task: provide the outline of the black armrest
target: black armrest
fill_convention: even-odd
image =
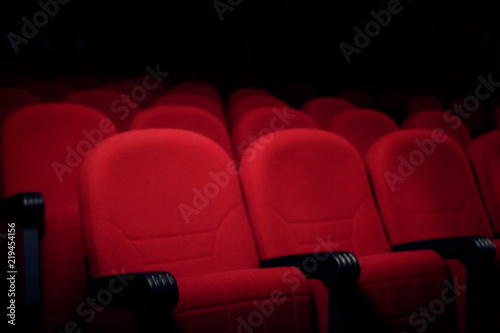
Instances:
[[[315,278],[321,280],[329,290],[337,286],[354,285],[360,277],[360,267],[359,262],[355,255],[349,252],[340,252],[328,252],[301,254],[273,258],[261,261],[261,267],[265,268],[270,267],[295,266],[301,270],[307,278]]]
[[[0,221],[4,221],[15,220],[16,224],[22,229],[23,248],[24,284],[24,289],[25,305],[28,307],[35,306],[39,306],[41,299],[40,276],[39,249],[39,242],[40,236],[43,231],[43,221],[45,206],[42,194],[34,192],[16,194],[0,201]]]
[[[415,242],[397,245],[393,247],[393,251],[401,251],[427,249],[433,250],[443,257],[445,259],[457,259],[467,266],[475,265],[479,265],[493,261],[496,254],[496,249],[494,243],[489,239],[485,237],[475,236],[468,236],[466,237],[459,237],[435,239]]]
[[[41,222],[43,221],[44,211],[44,199],[41,193],[32,192],[34,193],[20,193],[0,201],[0,220],[17,219],[23,226],[27,224],[32,225],[41,226]]]
[[[87,292],[90,297],[98,301],[102,301],[106,305],[129,308],[141,313],[160,313],[163,311],[172,311],[177,305],[179,297],[179,293],[177,283],[173,275],[167,272],[153,271],[155,272],[145,272],[121,274],[90,279],[87,281]],[[107,298],[111,294],[111,299]]]

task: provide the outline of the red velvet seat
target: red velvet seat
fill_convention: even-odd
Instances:
[[[500,175],[498,171],[500,170],[500,130],[496,130],[485,134],[473,140],[469,145],[467,151],[469,157],[472,163],[482,196],[484,202],[487,209],[496,238],[500,238]]]
[[[232,136],[233,147],[237,155],[238,160],[241,158],[245,150],[257,139],[267,134],[268,141],[272,141],[273,138],[271,133],[287,129],[296,128],[318,128],[318,126],[312,118],[304,112],[289,108],[262,107],[252,110],[245,114],[233,127]],[[263,147],[259,149],[265,149],[265,145]]]
[[[411,97],[408,101],[407,108],[408,114],[412,114],[424,110],[444,110],[444,107],[441,101],[435,97],[431,95],[425,94],[420,95],[416,95]]]
[[[228,108],[228,121],[231,131],[234,126],[241,120],[244,115],[253,110],[258,108],[265,107],[272,107],[276,108],[281,109],[288,107],[287,103],[271,95],[263,94],[253,95],[244,96],[237,98],[232,99],[234,100]]]
[[[370,109],[354,109],[343,112],[341,112],[331,117],[329,124],[326,129],[343,137],[356,147],[362,156],[364,157],[368,149],[375,140],[388,133],[399,130],[399,128],[392,118],[378,111]]]
[[[398,247],[405,247],[433,248],[445,257],[456,257],[466,264],[468,271],[468,303],[469,329],[484,332],[498,332],[498,322],[495,316],[500,310],[497,302],[500,289],[494,281],[500,278],[500,262],[498,253],[488,240],[494,237],[476,186],[473,174],[465,152],[458,143],[439,131],[421,130],[402,130],[382,137],[373,144],[367,155],[367,163],[378,204],[391,244]],[[471,238],[482,237],[486,240],[475,241],[474,247],[468,245],[465,241]],[[452,243],[458,239],[462,243],[458,248]],[[492,258],[496,253],[496,264]],[[481,253],[474,257],[473,253]]]
[[[270,92],[264,89],[259,88],[255,88],[247,87],[245,88],[240,88],[234,91],[227,97],[226,102],[226,107],[227,109],[231,109],[236,101],[240,100],[239,99],[251,96],[273,96]]]
[[[473,136],[484,133],[486,122],[486,114],[484,109],[481,104],[478,100],[476,105],[473,101],[472,105],[471,102],[468,98],[463,96],[459,96],[452,99],[450,103],[450,110],[456,113],[457,116],[460,116]]]
[[[431,130],[438,129],[442,129],[447,135],[455,140],[464,149],[466,149],[471,140],[471,136],[467,127],[459,117],[450,112],[439,111],[435,110],[423,110],[410,115],[406,118],[401,127],[404,129],[427,129]]]
[[[415,320],[420,321],[419,307],[426,307],[434,298],[439,298],[447,276],[446,263],[433,251],[419,251],[392,253],[376,209],[363,161],[356,149],[340,136],[325,131],[308,129],[293,129],[274,133],[274,139],[249,162],[243,155],[241,166],[241,177],[248,209],[261,260],[302,253],[316,253],[320,251],[350,251],[359,258],[362,273],[356,287],[346,287],[335,292],[337,297],[332,300],[341,311],[344,332],[388,332],[415,331]],[[315,280],[310,280],[318,310],[320,332],[328,331],[327,311],[328,295],[326,288]],[[454,332],[453,303],[434,322],[428,322],[427,332]],[[313,269],[321,259],[307,263]]]
[[[217,117],[203,109],[194,106],[182,105],[158,105],[145,110],[137,115],[133,120],[130,127],[130,130],[152,128],[168,128],[189,130],[203,135],[211,139],[217,143],[232,157],[233,153],[232,147],[225,124]]]
[[[100,111],[112,120],[116,127],[120,132],[128,129],[133,118],[136,114],[140,112],[140,108],[136,102],[128,95],[122,92],[112,90],[100,89],[96,89],[94,90],[88,90],[76,91],[71,93],[65,97],[64,101],[68,103],[73,103],[92,107]]]
[[[330,118],[334,115],[342,111],[356,108],[354,104],[342,98],[334,97],[320,97],[312,99],[303,105],[303,110],[311,116],[317,123],[321,128],[325,128],[328,126]]]
[[[166,332],[242,332],[255,330],[265,332],[313,332],[312,305],[309,288],[302,273],[294,267],[260,269],[253,236],[248,222],[235,167],[227,153],[218,145],[204,136],[184,130],[150,129],[122,133],[108,140],[95,149],[83,166],[80,190],[84,246],[89,260],[92,278],[110,276],[116,269],[131,273],[145,271],[168,271],[177,279],[179,302],[172,312],[160,313],[159,328]],[[267,301],[273,302],[272,315],[261,307]],[[116,322],[107,322],[116,328]],[[97,316],[106,316],[105,311]]]
[[[176,85],[173,89],[173,91],[178,92],[183,92],[195,94],[202,95],[212,98],[222,110],[223,107],[221,98],[219,92],[216,87],[208,82],[202,81],[183,81]]]
[[[221,105],[212,98],[212,97],[201,94],[191,92],[179,91],[175,91],[175,87],[166,94],[157,98],[154,105],[183,105],[199,107],[204,109],[211,113],[221,120],[225,122],[225,118],[222,109]]]
[[[165,94],[164,81],[160,83],[156,81],[148,75],[146,76],[124,78],[118,81],[105,84],[100,89],[106,90],[119,91],[126,95],[131,96],[134,102],[138,104],[140,109],[144,109],[153,105],[157,96]]]
[[[24,106],[37,103],[40,101],[36,96],[29,92],[21,89],[6,87],[0,87],[0,131],[4,121],[7,116],[14,111]],[[3,180],[0,176],[0,198],[4,198],[3,191]],[[0,175],[2,172],[2,166],[0,163]],[[1,141],[0,137],[0,156],[1,154]]]
[[[81,325],[86,317],[81,317],[75,312],[77,307],[86,300],[85,288],[86,272],[80,227],[77,188],[81,164],[96,144],[117,131],[111,121],[98,111],[85,106],[61,103],[48,104],[34,104],[20,109],[11,114],[5,123],[2,135],[2,162],[4,174],[5,194],[9,196],[25,192],[39,192],[44,196],[45,208],[40,252],[43,329],[37,326],[36,331],[51,332],[60,332],[66,329],[66,324],[72,320]],[[30,318],[18,325],[27,324],[37,318]]]

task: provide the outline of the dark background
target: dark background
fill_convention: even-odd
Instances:
[[[470,94],[477,83],[477,76],[492,73],[496,76],[500,71],[500,39],[499,14],[494,1],[449,1],[401,0],[402,13],[393,16],[390,25],[382,30],[359,55],[353,54],[351,65],[347,63],[339,47],[341,41],[353,44],[355,26],[362,28],[372,19],[369,11],[387,9],[387,1],[286,1],[244,0],[231,11],[225,12],[222,23],[211,1],[154,1],[115,2],[72,0],[67,4],[60,6],[58,14],[47,23],[27,45],[20,45],[20,52],[15,54],[7,38],[9,31],[21,34],[23,15],[31,21],[34,14],[41,9],[36,1],[4,1],[0,15],[2,45],[0,49],[0,84],[14,83],[22,77],[46,79],[57,75],[93,72],[108,72],[126,75],[142,75],[147,65],[161,64],[162,70],[172,72],[170,78],[173,82],[191,78],[208,79],[227,91],[248,84],[278,84],[295,80],[315,83],[319,93],[328,93],[340,86],[382,87],[404,89],[411,93],[429,92],[444,95]]]

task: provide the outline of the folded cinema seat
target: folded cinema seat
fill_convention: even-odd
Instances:
[[[130,281],[120,291],[113,294],[113,299],[91,325],[109,325],[108,329],[123,331],[138,325],[144,332],[150,332],[151,326],[163,332],[239,332],[246,331],[275,332],[314,332],[313,307],[309,287],[303,274],[295,267],[260,269],[255,243],[247,217],[235,166],[225,151],[212,140],[193,132],[169,129],[147,129],[126,132],[104,142],[96,148],[83,165],[80,188],[83,238],[91,275],[88,285],[89,297],[96,295],[118,279]]]
[[[12,113],[5,122],[2,134],[2,162],[6,199],[1,202],[1,216],[17,219],[17,238],[18,268],[24,260],[24,280],[27,286],[18,285],[19,291],[25,289],[27,310],[41,307],[42,327],[37,321],[36,313],[18,317],[17,325],[27,325],[23,331],[44,332],[60,332],[65,330],[67,324],[73,322],[80,327],[84,324],[83,319],[76,311],[78,307],[86,298],[85,286],[86,280],[85,260],[82,246],[77,188],[81,164],[96,144],[117,132],[110,120],[98,111],[85,106],[61,103],[46,103],[27,106]],[[21,257],[21,244],[24,245],[24,258]],[[22,311],[18,304],[18,312]]]
[[[211,139],[220,145],[228,154],[232,158],[233,152],[227,129],[224,122],[211,113],[204,109],[195,106],[183,105],[157,105],[145,110],[137,115],[132,121],[130,129],[164,128],[181,129],[192,131],[203,135]]]
[[[446,266],[441,257],[432,251],[413,251],[392,253],[376,208],[363,161],[356,148],[338,135],[321,130],[307,129],[292,129],[274,133],[274,139],[249,162],[243,155],[241,166],[241,177],[251,223],[256,239],[262,265],[283,263],[305,266],[310,270],[323,269],[327,257],[310,254],[327,250],[332,257],[338,251],[349,251],[358,258],[361,274],[356,285],[340,284],[333,286],[312,279],[308,280],[313,291],[319,318],[320,333],[341,330],[345,332],[414,332],[425,327],[426,332],[455,332],[454,303],[448,304],[439,316],[434,316],[430,322],[419,309],[427,307],[434,299],[439,299],[442,291],[450,285]]]
[[[432,249],[444,258],[459,259],[467,269],[467,298],[466,316],[468,332],[499,332],[497,316],[500,311],[498,300],[500,288],[497,283],[500,277],[498,249],[493,242],[493,233],[480,197],[468,159],[464,151],[457,142],[440,131],[420,130],[403,130],[383,136],[373,144],[367,155],[367,164],[383,221],[393,250]]]

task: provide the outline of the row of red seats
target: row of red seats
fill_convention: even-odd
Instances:
[[[75,119],[71,120],[78,111],[74,106],[71,106],[72,109],[70,113],[64,105],[58,106],[48,104],[43,107],[47,109],[56,109],[56,114],[51,114],[48,119],[43,120],[46,116],[46,112],[34,111],[36,107],[27,109],[31,111],[23,111],[29,114],[28,119],[33,119],[29,121],[25,119],[19,122],[25,124],[22,126],[31,126],[24,130],[16,130],[18,137],[11,137],[3,142],[8,142],[11,150],[6,152],[4,156],[9,156],[13,157],[16,156],[13,161],[21,162],[24,157],[26,160],[25,165],[33,166],[33,161],[39,158],[42,159],[46,159],[47,163],[41,163],[40,166],[45,164],[51,168],[44,171],[49,171],[46,175],[50,174],[54,177],[54,171],[56,170],[67,171],[59,175],[63,176],[64,181],[62,182],[67,184],[68,178],[72,173],[76,176],[77,172],[73,172],[79,168],[79,164],[89,152],[93,145],[101,140],[105,137],[113,133],[111,122],[106,122],[104,118],[100,118],[99,122],[96,122],[92,125],[80,119],[76,120]],[[26,141],[20,133],[40,132],[36,128],[36,124],[41,125],[44,131],[52,131],[46,133],[47,139],[50,139],[49,143],[42,141],[44,140],[34,140],[40,143],[36,145],[32,144],[30,151],[26,151],[26,153],[20,153],[24,151],[20,146],[10,144],[14,142],[26,143]],[[50,200],[47,202],[54,202],[53,207],[59,206],[57,209],[62,209],[59,207],[67,207],[66,215],[71,210],[70,207],[75,207],[76,198],[65,194],[63,195],[69,202],[73,201],[73,204],[64,204],[65,200]],[[261,151],[260,146],[267,148],[268,143],[264,137],[259,140],[262,142],[255,142],[253,146],[254,149],[247,149],[247,156],[251,155],[252,156],[256,155],[256,152]],[[77,246],[79,240],[71,239],[71,231],[66,231],[64,232],[59,231],[59,237],[70,243],[69,246]],[[59,119],[65,128],[61,137],[57,138],[58,136],[50,135],[57,126],[53,122],[54,119]],[[70,254],[78,256],[78,249],[74,249],[67,251],[56,251],[52,251],[52,255],[61,255],[66,256]],[[64,146],[54,156],[48,153],[47,148],[56,145],[56,141],[59,144]],[[26,187],[31,187],[31,190],[26,189],[23,191],[33,191],[33,187],[43,188],[43,181],[51,182],[47,176],[42,177],[42,184],[34,186],[27,184]],[[50,238],[50,228],[46,229],[42,243],[42,256],[44,252],[43,247],[44,242],[47,244],[46,238]],[[263,113],[265,119],[272,115],[273,108],[269,108],[269,110],[256,112],[255,114]],[[26,183],[24,183],[18,179],[13,179],[11,184],[15,184],[12,186],[19,186]],[[20,173],[19,169],[14,166],[11,170],[6,172],[5,174],[9,175],[16,172]],[[73,132],[75,138],[74,142],[68,138],[69,131]],[[72,123],[79,128],[79,130],[71,129],[70,123]],[[50,198],[50,191],[56,192],[58,187],[56,187],[48,191]],[[78,151],[82,151],[85,153],[78,158]],[[255,159],[255,157],[243,159],[246,161],[250,161]],[[78,219],[75,219],[77,225],[74,228],[79,229]],[[15,128],[17,126],[9,125],[4,128]],[[60,169],[54,169],[54,166],[58,166],[61,164]],[[75,192],[76,185],[73,186],[69,185],[74,189],[71,191]],[[53,309],[57,309],[57,304],[52,304],[54,305]],[[50,263],[50,259],[51,255],[46,258]],[[62,206],[54,203],[59,201]],[[51,281],[47,278],[41,281]],[[75,284],[74,288],[78,289],[77,284]],[[56,288],[53,283],[51,288]],[[89,113],[88,108],[84,112]],[[46,191],[40,191],[45,195]],[[61,241],[55,243],[63,244]],[[271,124],[268,120],[266,124]],[[42,175],[42,170],[40,170],[40,175]],[[33,175],[33,179],[38,176]],[[50,187],[47,183],[46,188]],[[84,143],[89,141],[90,145],[86,143]],[[46,253],[50,253],[50,251],[45,251]],[[320,299],[319,296],[314,299]],[[59,164],[55,164],[54,162],[58,162]],[[43,257],[41,262],[44,262]],[[65,156],[60,153],[63,152]],[[273,143],[274,139],[270,142]],[[64,192],[63,190],[59,195]],[[242,122],[244,125],[246,122]],[[65,165],[64,162],[68,162]],[[65,226],[66,229],[69,226]],[[47,299],[48,297],[43,298]]]
[[[0,88],[0,95],[3,105],[3,109],[8,110],[15,106],[25,105],[38,99],[43,102],[58,102],[67,101],[86,104],[105,111],[112,119],[117,117],[126,106],[133,113],[156,104],[177,104],[192,103],[211,111],[219,117],[223,118],[224,110],[222,101],[215,87],[206,82],[198,81],[188,81],[178,84],[167,95],[165,85],[155,84],[154,89],[148,90],[144,88],[144,78],[131,78],[116,82],[103,84],[96,81],[92,83],[78,86],[87,88],[78,90],[62,82],[32,82],[26,83],[17,88]],[[304,111],[314,110],[315,118],[321,127],[326,127],[328,119],[336,112],[352,107],[373,109],[375,105],[373,98],[368,92],[358,89],[344,89],[338,98],[326,97],[313,98],[311,94],[303,106]],[[425,110],[445,110],[443,103],[432,95],[417,95],[409,98],[403,93],[386,91],[381,93],[377,107],[387,113],[399,122],[405,118],[403,111],[411,115],[418,111]],[[249,89],[245,88],[230,95],[226,103],[229,111],[240,108],[234,102],[250,104],[247,108],[252,108],[256,106],[284,104],[264,89]],[[463,119],[472,132],[479,133],[485,125],[485,112],[480,106]],[[464,104],[464,98],[457,97],[450,102],[450,108],[455,109],[453,105],[460,105]],[[498,107],[494,116],[497,128],[500,128],[500,107]],[[119,129],[126,129],[127,122],[118,123]],[[126,96],[117,96],[119,91]],[[113,104],[113,114],[110,106],[109,103]],[[139,93],[140,87],[144,90]],[[470,106],[465,107],[468,111]]]

